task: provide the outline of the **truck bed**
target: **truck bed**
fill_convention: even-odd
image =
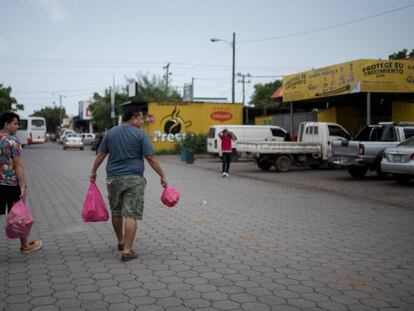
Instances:
[[[237,141],[237,152],[245,152],[255,154],[308,154],[321,155],[321,145],[316,143],[285,142],[254,141]]]

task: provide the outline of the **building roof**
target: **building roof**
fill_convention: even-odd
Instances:
[[[271,98],[273,99],[282,98],[283,96],[283,85],[278,88],[276,90],[272,95]]]

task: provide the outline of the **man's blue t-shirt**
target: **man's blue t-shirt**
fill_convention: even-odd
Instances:
[[[109,130],[103,139],[99,147],[99,151],[109,153],[109,157],[106,168],[107,177],[134,175],[143,176],[144,170],[144,164],[143,157],[154,154],[153,150],[147,135],[140,129],[128,124],[121,124]]]

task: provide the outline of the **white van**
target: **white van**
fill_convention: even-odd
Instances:
[[[38,144],[46,142],[46,122],[45,118],[41,117],[29,117],[27,118],[20,118],[19,127],[16,135],[22,146],[33,144]]]
[[[238,140],[261,141],[284,141],[288,135],[288,132],[284,129],[278,126],[240,125],[218,125],[214,126],[210,126],[207,139],[207,151],[218,155],[221,154],[221,141],[218,135],[226,128],[230,131],[233,132],[237,139]],[[232,149],[235,150],[236,148],[237,142],[232,142]]]

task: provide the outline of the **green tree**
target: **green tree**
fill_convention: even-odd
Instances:
[[[282,85],[282,81],[280,80],[274,80],[276,81],[264,84],[255,84],[254,87],[254,92],[251,98],[250,103],[256,107],[279,106],[281,102],[278,100],[271,99],[272,94]]]
[[[138,90],[137,95],[131,100],[140,101],[180,101],[182,100],[177,91],[170,87],[167,90],[165,81],[155,75],[151,77],[138,72],[137,79],[127,78],[127,82],[137,82],[138,86]],[[103,95],[96,93],[93,96],[93,103],[89,106],[98,131],[103,131],[112,127],[113,125],[113,121],[110,116],[111,112],[111,102],[110,89],[106,89]],[[132,99],[127,94],[126,89],[123,89],[115,94],[115,112],[118,116],[121,112],[120,105]]]
[[[405,59],[409,57],[414,57],[414,48],[409,54],[407,49],[401,49],[403,50],[394,53],[390,55],[389,54],[389,59],[392,60],[396,60]]]
[[[132,99],[142,101],[154,101],[158,102],[167,101],[182,101],[180,94],[174,89],[170,86],[167,87],[165,79],[162,78],[155,75],[151,76],[142,74],[143,73],[139,72],[136,79],[132,78],[127,78],[128,83],[137,82],[138,85],[137,96]]]
[[[93,103],[89,107],[91,111],[93,119],[98,131],[103,131],[112,127],[114,123],[114,119],[111,119],[111,89],[106,89],[103,96],[97,93],[94,93],[93,98]],[[128,96],[125,90],[120,91],[115,94],[115,114],[118,115],[120,114],[120,105],[128,100]]]
[[[66,113],[65,108],[60,109],[62,108],[55,106],[51,107],[46,107],[34,112],[32,116],[44,117],[46,120],[47,130],[52,133],[55,133],[57,129],[60,125],[60,117],[62,112],[62,118],[66,118]]]
[[[13,111],[24,110],[24,106],[21,104],[19,104],[15,98],[11,96],[12,88],[10,87],[6,87],[2,84],[0,84],[0,114],[5,113],[3,112]]]

